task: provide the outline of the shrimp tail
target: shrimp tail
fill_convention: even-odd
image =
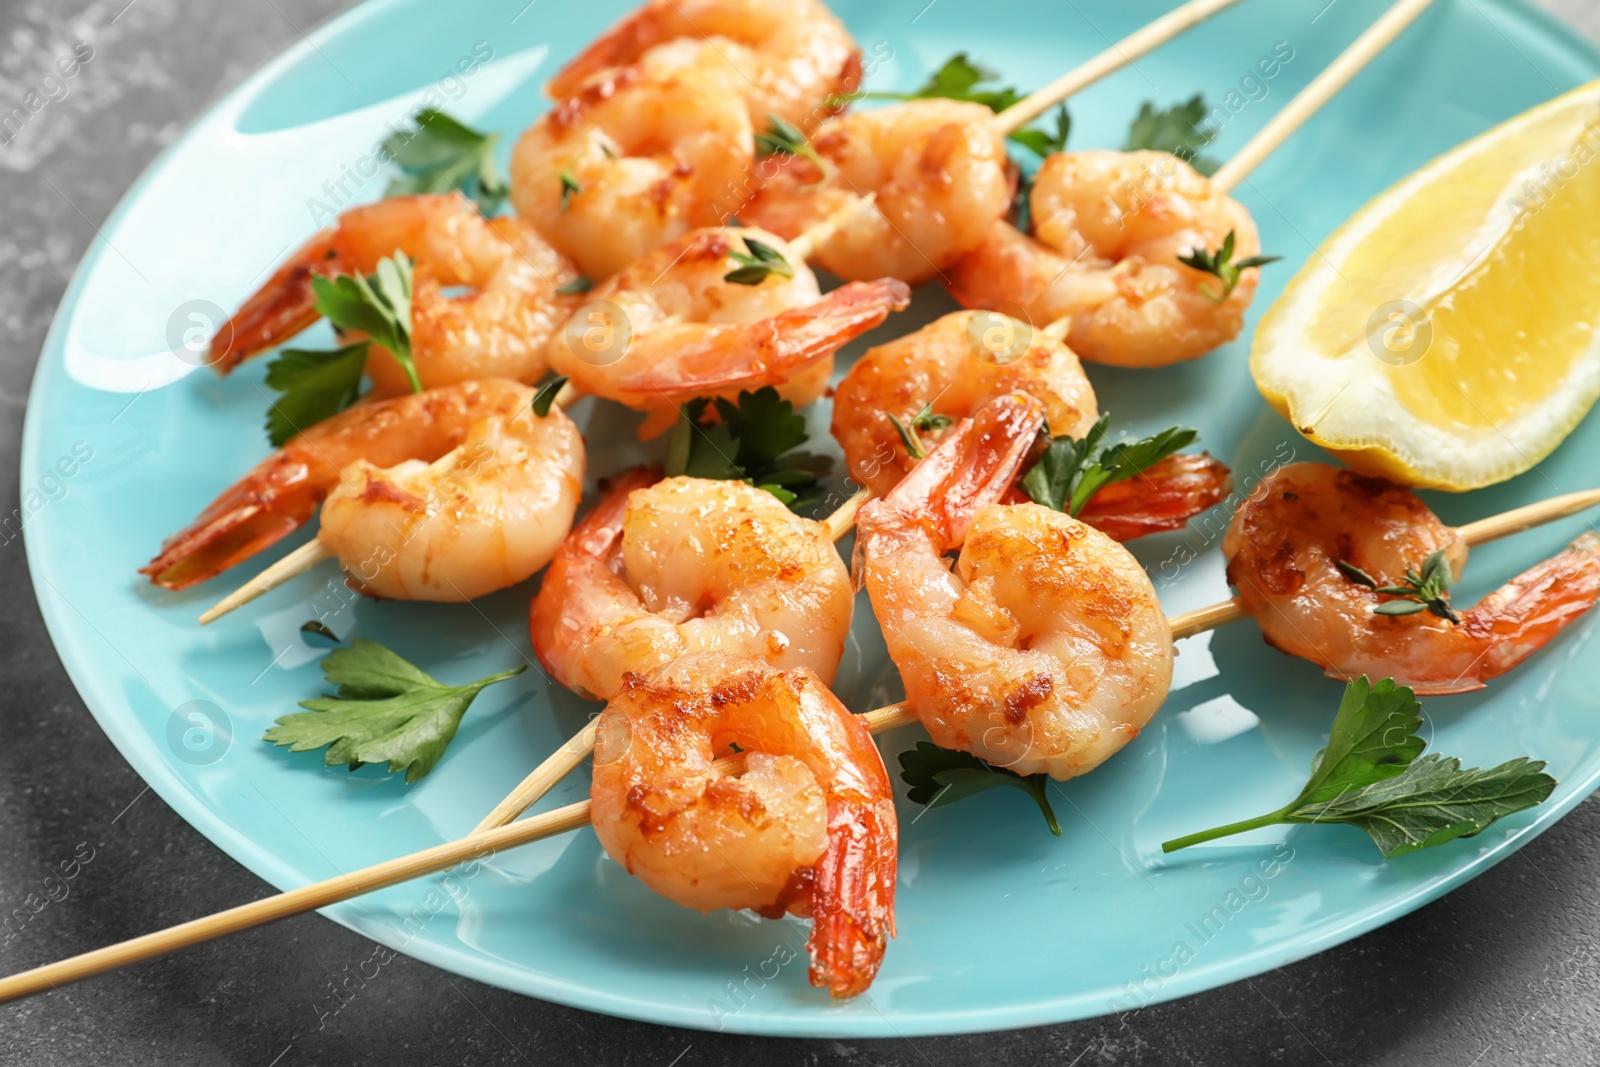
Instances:
[[[1107,485],[1089,500],[1079,517],[1117,541],[1124,542],[1152,534],[1182,529],[1189,521],[1222,501],[1231,491],[1231,473],[1226,465],[1207,454],[1177,454],[1166,458],[1151,466],[1138,477]]]
[[[1520,664],[1600,600],[1600,538],[1591,532],[1578,537],[1565,551],[1528,569],[1463,613],[1463,628],[1484,642],[1487,650],[1477,675],[1478,682],[1506,673]],[[1433,692],[1419,685],[1418,693]]]
[[[662,478],[662,468],[654,466],[638,466],[601,483],[601,498],[582,520],[575,524],[553,559],[536,596],[529,603],[530,642],[545,672],[567,684],[565,665],[553,660],[560,647],[557,636],[563,624],[583,615],[582,605],[566,601],[552,601],[546,590],[570,590],[572,569],[604,564],[621,537],[629,499],[633,491],[653,485]]]
[[[1043,403],[1023,393],[1012,393],[989,402],[969,419],[962,420],[884,499],[864,506],[858,521],[864,526],[892,517],[908,524],[923,526],[943,552],[960,546],[979,507],[1002,500],[1036,443],[1046,421]],[[857,538],[859,576],[859,553],[865,539]]]
[[[706,334],[705,340],[669,367],[641,374],[632,391],[647,394],[695,395],[749,385],[778,382],[829,356],[851,340],[882,323],[891,311],[901,311],[909,305],[910,288],[899,280],[888,278],[867,282],[851,282],[822,296],[818,301],[803,307],[791,309],[749,327],[735,327]]]
[[[312,325],[319,319],[311,279],[316,275],[328,276],[343,271],[341,258],[335,248],[336,228],[330,227],[313,236],[267,280],[214,335],[208,359],[219,375],[225,375],[244,361],[279,344]]]
[[[828,989],[832,998],[850,998],[867,990],[881,966],[889,937],[894,935],[893,909],[897,864],[897,827],[891,801],[874,802],[835,796],[828,805],[828,848],[814,869],[811,908],[813,927],[808,946],[811,963],[809,975],[812,986]]]
[[[290,453],[279,453],[267,459],[210,504],[190,526],[164,541],[161,552],[139,571],[157,585],[172,590],[182,590],[214,576],[282,539],[308,522],[327,493],[329,479],[324,472],[313,471],[311,463]]]

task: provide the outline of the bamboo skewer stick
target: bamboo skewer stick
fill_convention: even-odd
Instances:
[[[485,859],[501,851],[577,829],[590,823],[590,802],[585,800],[522,820],[332,878],[0,979],[0,1003],[35,994],[262,924],[318,909],[427,874],[444,871],[466,861]],[[917,721],[914,713],[902,703],[864,714],[869,729],[875,734]],[[743,754],[716,761],[713,768],[727,775],[743,770]]]
[[[1432,4],[1433,0],[1399,0],[1283,109],[1238,153],[1212,177],[1212,188],[1223,194],[1230,192],[1387,47]]]
[[[1027,126],[1054,105],[1140,58],[1240,0],[1191,0],[1115,43],[1078,67],[1012,105],[998,114],[995,121],[1001,132],[1008,134]]]
[[[159,931],[0,979],[0,1003],[37,993],[262,924],[320,908],[507,849],[580,828],[590,821],[590,803],[583,801],[492,829],[480,830],[453,841]],[[1462,536],[1471,546],[1487,542],[1600,505],[1600,490],[1589,490],[1546,500],[1461,527]],[[917,722],[915,711],[903,701],[862,715],[872,733],[877,734]],[[1174,636],[1181,625],[1189,629],[1183,636],[1227,622],[1232,601],[1173,619]],[[725,773],[736,773],[743,765],[742,754],[715,763]],[[1211,620],[1204,626],[1184,622],[1204,615]],[[574,741],[579,742],[593,731],[584,731]]]

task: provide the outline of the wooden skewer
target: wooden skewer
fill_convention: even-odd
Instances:
[[[169,928],[0,979],[0,1002],[36,993],[261,924],[316,909],[508,849],[579,828],[590,822],[590,803],[583,801],[491,829],[476,831],[463,838]],[[1570,515],[1600,503],[1600,490],[1591,490],[1546,500],[1459,528],[1467,543],[1476,545]],[[905,701],[862,715],[873,735],[919,721]],[[1185,622],[1209,616],[1209,625],[1220,625],[1230,617],[1230,602],[1174,618],[1174,636],[1183,627],[1187,635],[1207,627]],[[744,764],[740,754],[714,764],[722,773],[737,773]],[[567,749],[576,750],[591,731],[584,732]]]
[[[1054,105],[1138,59],[1223,10],[1236,4],[1240,0],[1191,0],[1112,45],[1083,64],[997,114],[995,121],[999,129],[1006,134],[1022,129]]]
[[[1458,531],[1468,546],[1472,547],[1572,515],[1600,504],[1600,490],[1589,490],[1564,495],[1528,505],[1460,527]],[[1186,637],[1249,617],[1240,599],[1236,598],[1174,617],[1171,622],[1174,639]]]
[[[1212,177],[1212,187],[1224,195],[1232,190],[1387,47],[1430,6],[1433,0],[1399,0],[1282,110],[1250,142]]]
[[[475,832],[507,824],[533,805],[552,787],[585,761],[593,750],[595,728],[594,722],[541,764],[477,826]],[[1460,533],[1469,548],[1563,518],[1600,504],[1600,490],[1586,490],[1534,503],[1459,528]],[[1173,640],[1180,640],[1248,617],[1238,597],[1173,617],[1170,621]],[[836,541],[847,532],[860,506],[872,497],[869,490],[860,490],[823,523],[838,523],[829,529]]]
[[[483,860],[505,850],[580,828],[590,822],[590,801],[584,800],[498,828],[484,831],[303,887],[0,979],[0,1003],[31,995],[262,924],[317,909],[431,873],[445,871],[464,862]],[[916,722],[915,713],[901,703],[863,715],[873,734]],[[737,774],[744,768],[743,754],[716,761],[714,769],[725,774]]]

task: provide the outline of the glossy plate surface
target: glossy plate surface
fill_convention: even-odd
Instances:
[[[357,601],[323,570],[202,631],[194,620],[239,574],[178,596],[153,589],[134,574],[161,542],[264,453],[262,360],[223,381],[196,367],[184,339],[240,300],[286,252],[342,207],[380,196],[371,146],[424,102],[512,138],[543,109],[542,80],[623,10],[626,3],[530,4],[371,2],[326,25],[219,103],[152,166],[105,225],[65,297],[41,358],[28,411],[22,473],[28,552],[37,593],[61,657],[101,726],[164,799],[231,855],[280,888],[304,884],[458,836],[596,709],[530,672],[481,696],[440,768],[414,788],[372,766],[350,775],[258,740],[272,720],[320,690],[319,651],[300,642],[299,623],[320,613],[338,633],[379,639],[446,680],[464,681],[529,659],[524,615],[533,583],[462,607]],[[1092,1016],[1245,978],[1353,937],[1440,895],[1500,859],[1589,794],[1600,775],[1600,665],[1589,618],[1489,691],[1426,704],[1435,749],[1481,765],[1524,754],[1547,759],[1562,783],[1552,801],[1475,838],[1385,864],[1360,832],[1339,827],[1260,833],[1162,858],[1162,839],[1275,808],[1299,789],[1341,692],[1314,668],[1267,649],[1250,623],[1184,642],[1169,705],[1141,738],[1095,775],[1051,789],[1066,835],[1053,839],[1025,798],[1004,790],[929,814],[904,803],[898,938],[870,995],[836,1005],[804,983],[804,924],[691,913],[657,898],[605,857],[588,831],[526,847],[450,879],[424,879],[329,909],[329,917],[411,955],[483,981],[592,1010],[686,1026],[781,1034],[892,1036],[1014,1027]],[[1445,148],[1599,73],[1600,59],[1569,31],[1511,0],[1443,1],[1241,190],[1271,251],[1290,261],[1267,272],[1257,312],[1327,233],[1370,197]],[[1119,146],[1141,101],[1169,104],[1197,92],[1236,107],[1213,152],[1233,152],[1383,9],[1379,0],[1248,2],[1073,101],[1075,147]],[[835,5],[875,64],[872,87],[911,88],[953,51],[966,50],[1024,88],[1038,85],[1171,6],[1167,1],[943,0],[924,9],[842,0]],[[1090,368],[1102,404],[1128,432],[1194,424],[1247,490],[1273,463],[1316,456],[1255,394],[1241,342],[1196,363],[1149,375]],[[1219,551],[1226,507],[1185,531],[1136,547],[1174,614],[1227,596]],[[1535,471],[1490,491],[1431,500],[1448,521],[1465,521],[1592,482],[1600,423],[1592,419]],[[863,597],[837,691],[861,711],[898,697],[898,681]],[[1584,524],[1576,520],[1480,550],[1459,590],[1469,601],[1559,547]],[[631,417],[584,404],[592,471],[605,475],[636,460]],[[955,306],[931,287],[869,341],[903,333]],[[545,800],[552,807],[586,795],[581,774]],[[1266,81],[1256,67],[1277,49],[1294,57]],[[884,738],[888,758],[920,737],[914,729]]]

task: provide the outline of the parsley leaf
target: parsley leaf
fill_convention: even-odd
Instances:
[[[729,250],[728,257],[743,265],[724,275],[724,280],[733,284],[760,285],[770,274],[785,278],[792,278],[794,273],[791,265],[776,249],[754,238],[746,237],[744,241],[749,254]]]
[[[583,187],[569,171],[562,171],[559,175],[561,189],[559,209],[563,214],[568,210],[571,196],[583,193]]]
[[[266,366],[265,385],[281,393],[267,413],[266,428],[271,445],[279,447],[303,430],[349,407],[358,398],[369,342],[361,341],[331,351],[284,349]]]
[[[1055,124],[1056,129],[1053,135],[1041,129],[1029,128],[1016,131],[1010,134],[1010,139],[1028,148],[1042,158],[1065,151],[1071,130],[1071,117],[1066,105],[1062,104],[1057,110]]]
[[[1387,859],[1479,833],[1499,818],[1535,806],[1549,797],[1557,782],[1543,772],[1546,763],[1522,757],[1491,768],[1461,768],[1459,760],[1434,754],[1418,759],[1427,744],[1416,734],[1422,723],[1419,705],[1412,690],[1385,679],[1373,685],[1364,677],[1349,682],[1331,730],[1328,746],[1315,756],[1309,780],[1295,801],[1272,813],[1165,842],[1164,852],[1274,824],[1347,823],[1365,831]]]
[[[934,98],[945,98],[982,104],[997,113],[1019,101],[1023,95],[1013,87],[983,87],[983,83],[990,82],[999,76],[995,72],[971,62],[966,52],[959,52],[946,61],[920,88],[910,93],[876,92],[859,94],[862,98],[904,100]]]
[[[703,420],[711,401],[696,399],[680,407],[678,422],[669,435],[664,466],[667,475],[743,480],[774,495],[797,513],[817,504],[823,499],[821,480],[831,468],[831,458],[796,449],[808,440],[804,418],[795,413],[792,402],[782,399],[775,388],[766,386],[753,393],[741,391],[736,404],[720,397],[713,401],[721,421],[709,424]]]
[[[1443,550],[1438,550],[1427,557],[1420,571],[1408,566],[1402,584],[1380,587],[1370,575],[1354,565],[1344,561],[1337,561],[1336,566],[1349,580],[1372,589],[1377,593],[1400,598],[1381,603],[1372,608],[1375,614],[1394,616],[1412,615],[1426,610],[1457,625],[1463,621],[1449,603],[1449,588],[1454,579]]]
[[[556,397],[569,380],[566,376],[558,376],[541,386],[536,393],[531,403],[531,407],[535,415],[541,418],[546,417]]]
[[[1107,485],[1133,477],[1197,440],[1198,432],[1190,428],[1172,427],[1146,438],[1102,447],[1110,416],[1103,415],[1081,440],[1065,435],[1052,439],[1044,453],[1022,480],[1021,488],[1036,503],[1077,517],[1095,493]]]
[[[1151,150],[1166,152],[1181,158],[1197,171],[1208,176],[1217,170],[1218,163],[1199,155],[1200,150],[1214,139],[1218,131],[1204,124],[1209,110],[1202,95],[1198,94],[1188,101],[1160,111],[1150,102],[1145,102],[1130,127],[1126,151]]]
[[[455,734],[462,717],[481,689],[524,672],[524,665],[460,686],[445,685],[377,642],[357,638],[349,649],[336,649],[321,663],[327,682],[339,687],[336,694],[300,703],[309,711],[280,717],[263,739],[298,752],[329,746],[324,761],[327,766],[346,764],[353,770],[367,763],[387,762],[390,772],[404,770],[409,785],[431,772]]]
[[[1196,248],[1187,255],[1178,257],[1180,263],[1200,271],[1212,274],[1222,281],[1223,287],[1220,294],[1205,292],[1206,296],[1215,302],[1220,303],[1226,300],[1238,286],[1244,270],[1263,266],[1281,260],[1281,256],[1253,256],[1234,262],[1232,258],[1236,249],[1236,232],[1230,230],[1220,250],[1214,254],[1202,248]]]
[[[774,155],[786,155],[804,157],[826,171],[826,167],[822,158],[810,144],[806,134],[794,124],[779,116],[769,113],[767,117],[769,125],[767,131],[755,134],[756,154],[758,158]]]
[[[416,130],[396,133],[382,142],[382,147],[403,172],[403,176],[392,179],[385,191],[385,196],[443,193],[456,189],[476,201],[483,216],[493,215],[504,202],[508,188],[493,155],[499,133],[482,133],[435,109],[423,109],[415,114]]]
[[[900,752],[901,777],[910,787],[907,799],[931,808],[948,805],[992,788],[1012,786],[1029,795],[1038,807],[1053,835],[1061,836],[1061,829],[1046,793],[1048,778],[1044,773],[1022,776],[1004,768],[995,767],[968,753],[946,750],[924,740],[910,750]]]
[[[591,290],[594,283],[586,277],[580,275],[556,288],[555,293],[564,295],[581,294]]]
[[[357,331],[367,334],[371,341],[387,349],[405,369],[414,392],[422,391],[411,353],[411,300],[413,288],[413,262],[398,249],[393,256],[381,259],[374,274],[367,276],[342,274],[331,278],[313,276],[311,283],[316,296],[315,308],[339,331]]]

